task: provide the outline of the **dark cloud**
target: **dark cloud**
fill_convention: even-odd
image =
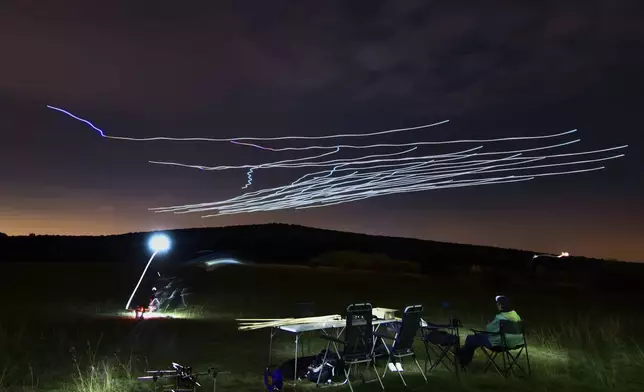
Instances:
[[[634,67],[644,65],[642,21],[644,13],[638,1],[596,1],[574,2],[548,1],[534,2],[439,3],[422,1],[388,2],[325,2],[290,4],[283,2],[196,3],[191,7],[181,7],[175,2],[147,2],[118,6],[88,2],[62,7],[52,4],[8,9],[0,14],[0,42],[6,75],[0,80],[1,91],[73,103],[92,102],[131,109],[133,105],[159,105],[192,112],[253,97],[264,105],[288,107],[311,104],[311,100],[334,97],[321,105],[368,105],[374,101],[403,101],[421,111],[431,110],[442,115],[518,100],[528,103],[573,93],[627,58]]]

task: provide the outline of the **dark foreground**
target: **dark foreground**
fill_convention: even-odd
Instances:
[[[607,293],[592,293],[563,288],[547,289],[526,286],[514,287],[488,283],[472,278],[444,279],[415,276],[397,276],[292,267],[225,267],[209,273],[198,272],[191,281],[195,289],[185,319],[152,319],[140,322],[118,314],[138,276],[140,266],[125,267],[116,265],[1,265],[2,295],[6,305],[0,323],[0,390],[45,390],[67,392],[112,392],[144,389],[148,386],[134,381],[145,369],[165,368],[173,361],[194,367],[198,370],[214,367],[227,372],[218,378],[217,391],[263,391],[263,372],[268,360],[268,330],[238,332],[234,318],[265,318],[294,316],[297,302],[313,302],[318,315],[340,313],[348,303],[370,301],[374,306],[400,308],[421,302],[425,307],[426,319],[442,323],[455,314],[465,322],[463,338],[469,327],[482,327],[495,314],[493,296],[501,292],[511,297],[529,329],[533,375],[529,381],[521,379],[505,380],[495,374],[481,374],[484,359],[478,355],[469,373],[459,379],[447,371],[437,371],[429,376],[429,385],[425,385],[419,374],[409,373],[410,390],[473,391],[506,388],[529,391],[643,391],[642,375],[644,371],[644,319],[635,298],[613,298]],[[293,358],[294,343],[291,336],[278,333],[274,346],[274,362],[279,363]],[[384,382],[387,390],[405,390],[396,375],[388,375]],[[379,390],[377,384],[358,384],[358,390]],[[315,352],[323,346],[313,335],[311,351]],[[424,350],[418,345],[419,360],[424,361]]]

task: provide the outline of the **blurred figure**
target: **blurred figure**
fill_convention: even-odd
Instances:
[[[150,301],[148,307],[149,311],[153,312],[154,311],[158,310],[160,304],[158,299],[157,296],[157,291],[156,287],[152,287],[152,293],[150,297]]]
[[[497,334],[501,331],[499,321],[504,320],[515,322],[521,321],[520,316],[513,309],[508,298],[504,296],[496,296],[495,301],[499,312],[491,322],[486,327],[486,331],[494,334],[476,333],[467,337],[465,343],[459,351],[457,355],[462,367],[464,367],[472,361],[474,354],[477,348],[482,347],[491,348],[501,346],[501,337]],[[510,347],[524,343],[522,335],[514,335],[506,334],[506,343]]]

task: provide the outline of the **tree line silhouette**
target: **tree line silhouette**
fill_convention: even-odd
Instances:
[[[532,252],[520,250],[437,242],[415,239],[377,236],[328,230],[285,224],[255,225],[171,230],[166,232],[171,238],[173,245],[164,262],[174,264],[186,262],[207,251],[261,264],[325,266],[349,269],[385,270],[444,276],[455,275],[467,275],[484,278],[526,280],[544,283],[564,283],[587,287],[614,289],[638,289],[644,273],[644,264],[601,260],[575,256],[564,258],[539,257],[535,259]],[[104,236],[67,236],[45,235],[9,236],[0,232],[0,262],[93,263],[139,263],[151,254],[146,243],[151,233],[134,233]]]

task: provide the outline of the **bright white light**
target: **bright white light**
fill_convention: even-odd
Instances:
[[[567,252],[563,252],[558,256],[559,258],[564,257],[568,257],[569,255],[569,253]]]
[[[128,309],[148,269],[152,261],[157,254],[169,250],[170,246],[170,240],[167,235],[161,234],[156,234],[149,239],[148,246],[153,252],[134,289],[125,307],[126,311]]]
[[[167,235],[161,234],[156,234],[150,238],[148,245],[151,250],[155,252],[164,252],[169,250],[170,246],[170,240]]]

